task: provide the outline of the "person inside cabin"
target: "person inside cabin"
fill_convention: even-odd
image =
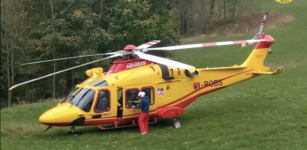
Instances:
[[[150,102],[148,96],[145,96],[145,92],[141,91],[143,92],[139,92],[138,95],[139,96],[142,98],[140,104],[136,106],[133,105],[132,107],[135,109],[141,109],[141,111],[138,121],[140,130],[142,134],[144,134],[148,133],[148,129],[149,115],[149,108]]]
[[[138,99],[138,97],[135,92],[136,91],[132,91],[129,93],[128,94],[129,97],[127,103],[128,101],[127,106],[128,107],[133,107],[131,106],[136,105],[140,103]]]
[[[107,96],[105,91],[101,91],[99,96],[99,100],[97,105],[95,111],[101,111],[108,110],[109,105],[108,107],[108,105]]]
[[[118,100],[118,105],[117,103],[118,109],[118,117],[120,117],[121,119],[123,111],[122,104],[122,94]]]

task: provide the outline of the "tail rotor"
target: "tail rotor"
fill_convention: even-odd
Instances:
[[[268,13],[265,13],[261,24],[259,32],[250,40],[253,40],[260,39],[262,35],[264,35],[263,29],[267,18],[268,17]],[[243,47],[253,44],[253,42],[249,43],[243,43],[242,42],[241,47]]]

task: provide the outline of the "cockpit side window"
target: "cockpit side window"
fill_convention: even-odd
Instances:
[[[128,89],[130,90],[126,90],[126,107],[129,108],[131,108],[134,104],[135,106],[139,104],[138,94],[139,90],[137,89]]]
[[[86,112],[89,112],[92,106],[92,105],[94,98],[95,94],[95,90],[91,89],[84,88],[80,90],[77,94],[73,96],[69,103],[76,106]]]
[[[110,95],[109,91],[103,90],[98,92],[100,93],[99,94],[95,108],[95,112],[97,112],[106,111],[110,109]]]

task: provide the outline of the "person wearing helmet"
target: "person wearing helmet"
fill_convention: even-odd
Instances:
[[[149,112],[149,108],[150,102],[148,97],[146,95],[145,97],[145,92],[139,92],[138,95],[139,96],[142,98],[140,104],[136,106],[131,106],[136,109],[141,109],[141,111],[138,121],[140,130],[142,134],[146,134],[148,131]]]

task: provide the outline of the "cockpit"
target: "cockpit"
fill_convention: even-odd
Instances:
[[[62,103],[64,103],[68,102],[68,103],[76,106],[82,110],[86,112],[89,112],[91,109],[95,98],[96,90],[89,88],[82,88],[80,89],[76,87],[77,88],[72,89],[72,90]],[[109,110],[110,104],[109,106],[110,94],[108,90],[99,90],[97,94],[98,97],[97,100],[94,110],[95,112],[99,112]],[[108,84],[107,81],[104,80],[101,80],[91,83],[90,86],[100,87],[109,85]],[[74,92],[79,91],[76,93]]]
[[[77,93],[73,96],[72,97],[70,101],[68,102],[71,104],[76,106],[86,112],[89,112],[91,108],[94,98],[95,94],[95,90],[86,88],[81,89],[78,93]]]

